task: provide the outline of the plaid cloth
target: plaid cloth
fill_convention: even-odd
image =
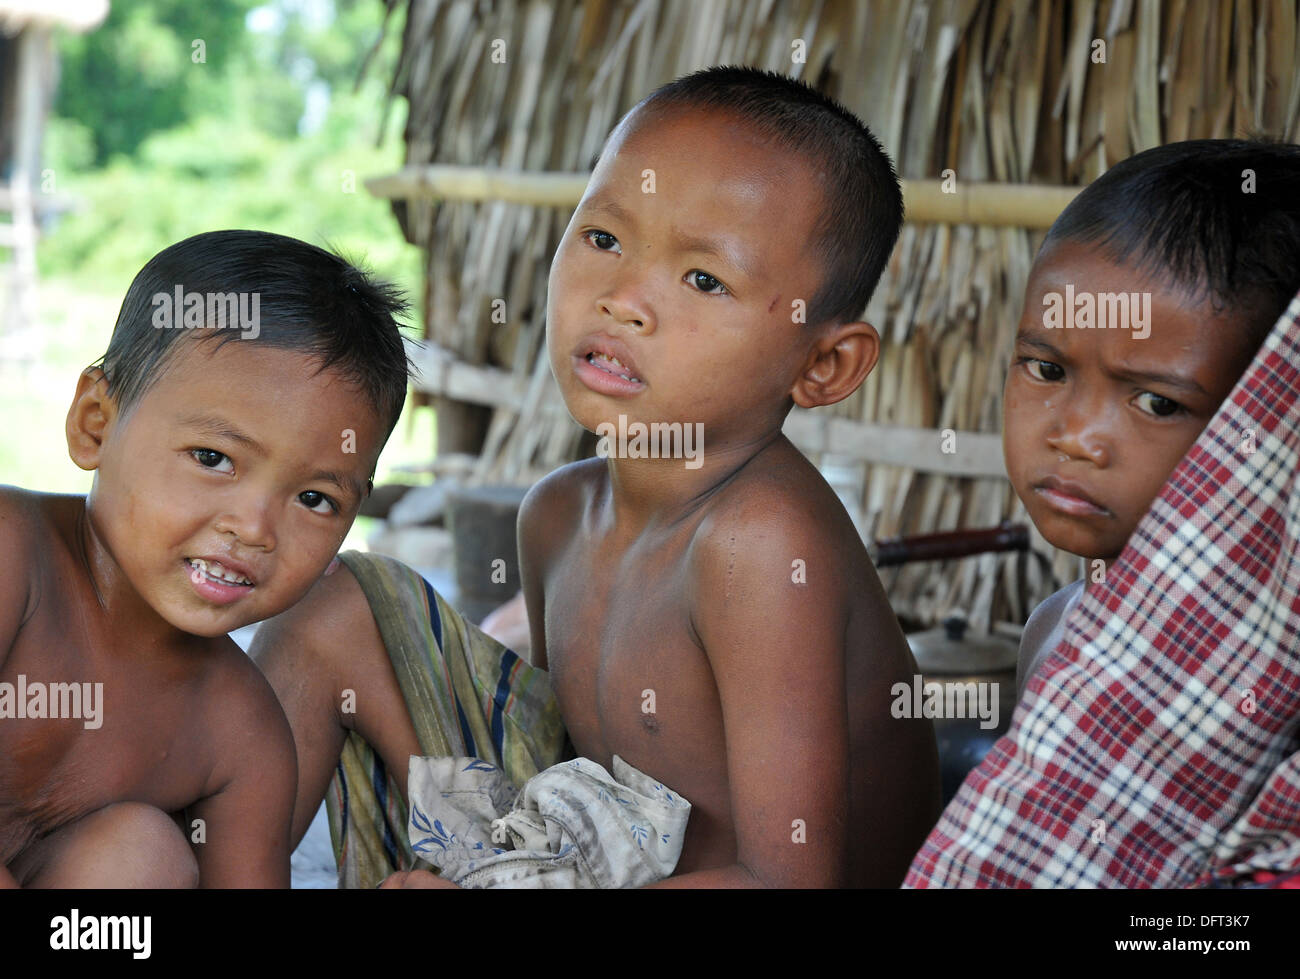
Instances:
[[[1300,868],[1300,482],[1300,301],[1297,295],[1212,421],[1175,470],[1102,584],[1090,587],[1066,623],[1065,638],[1030,682],[1007,733],[966,780],[913,862],[904,887],[1164,887],[1244,885]]]

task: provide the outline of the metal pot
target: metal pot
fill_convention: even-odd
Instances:
[[[911,708],[933,719],[938,745],[944,805],[956,794],[967,773],[977,766],[998,738],[1007,731],[1016,702],[1015,686],[1018,643],[998,635],[967,635],[966,617],[956,613],[943,621],[943,627],[910,634],[906,637],[921,674],[915,681]]]

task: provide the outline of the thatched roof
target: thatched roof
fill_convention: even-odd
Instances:
[[[402,54],[393,89],[408,99],[407,163],[488,166],[527,171],[585,172],[619,116],[657,85],[702,66],[742,62],[803,77],[842,101],[873,127],[905,178],[934,180],[951,168],[962,194],[977,182],[1082,186],[1122,157],[1171,140],[1266,133],[1292,141],[1300,135],[1296,2],[994,0],[831,2],[644,0],[638,2],[389,0],[406,15]],[[1018,228],[910,222],[866,314],[885,339],[880,364],[856,395],[819,413],[874,424],[981,435],[989,447],[1000,429],[1003,374],[1039,233]],[[579,456],[584,434],[568,419],[549,375],[542,328],[548,263],[571,209],[511,203],[439,203],[426,197],[403,205],[404,229],[427,253],[426,333],[451,359],[510,371],[511,391],[496,400],[477,472],[481,479],[522,480]],[[1005,479],[954,477],[935,440],[909,467],[863,463],[862,458],[818,459],[836,471],[865,537],[987,525],[1026,517]],[[991,555],[946,566],[910,566],[884,577],[897,610],[929,622],[955,605],[969,609],[976,624],[1017,620],[1056,583],[1016,558]],[[1076,560],[1057,554],[1056,576],[1078,576]],[[492,323],[493,299],[505,298],[506,323]]]

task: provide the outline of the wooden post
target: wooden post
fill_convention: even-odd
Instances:
[[[486,486],[454,490],[447,495],[447,522],[453,541],[458,607],[472,622],[479,623],[490,612],[514,596],[520,588],[516,526],[519,507],[527,490],[523,487]]]
[[[34,320],[34,290],[36,275],[36,234],[33,194],[39,166],[44,96],[43,64],[50,55],[50,29],[40,24],[30,24],[17,37],[17,52],[15,133],[12,175],[9,183],[11,225],[3,230],[8,233],[0,243],[10,246],[12,264],[11,283],[6,302],[4,323],[16,331],[28,325]]]

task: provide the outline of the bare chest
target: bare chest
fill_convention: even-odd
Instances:
[[[666,553],[634,548],[617,560],[597,552],[565,564],[565,572],[549,584],[546,607],[546,638],[552,685],[576,751],[609,767],[614,754],[685,795],[686,784],[724,767],[725,760],[718,695],[706,655],[690,628],[691,598],[682,559]]]
[[[182,808],[200,795],[206,774],[201,739],[194,735],[196,708],[186,695],[189,685],[135,667],[106,673],[101,662],[66,636],[42,636],[40,627],[22,633],[0,671],[0,860],[7,861],[35,839],[113,802],[131,800],[152,804],[169,812]]]

